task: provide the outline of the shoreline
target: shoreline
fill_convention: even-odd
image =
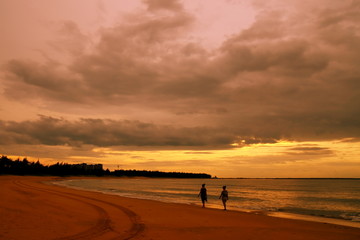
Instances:
[[[358,222],[347,220],[335,218],[322,217],[318,216],[305,215],[292,213],[284,212],[267,212],[267,215],[270,216],[288,219],[301,220],[315,222],[323,223],[328,224],[332,224],[342,226],[346,226],[350,227],[359,228],[360,230],[360,222]]]
[[[303,220],[307,221],[339,225],[340,226],[345,226],[352,227],[360,229],[360,222],[356,222],[354,221],[336,218],[308,215],[287,212],[273,211],[260,210],[256,210],[240,208],[228,207],[228,210],[231,211],[247,213],[263,215],[275,217],[280,218],[298,220]],[[55,186],[59,186],[72,189],[86,191],[94,192],[98,192],[104,194],[123,197],[131,199],[148,200],[164,203],[182,204],[184,205],[201,207],[201,204],[196,204],[179,202],[165,201],[157,199],[138,198],[136,197],[124,196],[110,192],[103,191],[99,191],[91,190],[79,187],[74,187],[63,185],[58,185],[54,184]],[[223,210],[222,207],[217,206],[213,204],[207,204],[206,208],[211,209]],[[66,180],[71,180],[72,178],[71,176]]]
[[[269,240],[296,239],[350,240],[360,239],[360,229],[351,227],[275,217],[259,214],[236,211],[223,211],[218,209],[202,208],[198,206],[174,203],[167,203],[151,200],[135,199],[95,192],[72,189],[43,183],[49,181],[53,181],[60,178],[52,177],[42,177],[0,176],[0,183],[2,194],[0,198],[0,228],[0,239],[154,239],[228,239],[265,239]]]
[[[360,222],[343,219],[312,215],[308,215],[297,213],[285,212],[281,211],[277,211],[257,210],[253,209],[239,208],[228,206],[228,210],[248,213],[257,214],[281,218],[299,220],[303,220],[313,222],[332,224],[357,228],[360,228]],[[149,200],[156,201],[164,203],[170,203],[179,204],[200,206],[201,208],[201,203],[198,204],[181,202],[161,200],[162,199],[146,198],[127,196],[123,196],[119,194],[113,192],[103,191],[99,191],[78,187],[71,186],[64,184],[65,185],[59,184],[60,185],[54,184],[57,180],[54,181],[50,181],[50,183],[55,185],[72,189],[87,191],[98,192],[105,194],[123,197],[132,199]],[[75,179],[99,179],[95,177],[66,177],[58,179],[60,181]],[[214,204],[208,203],[206,208],[213,209],[222,210],[222,206],[218,206]],[[145,179],[141,177],[136,177],[132,178],[128,178],[129,179]],[[119,179],[116,177],[110,177],[110,179]],[[287,178],[275,178],[278,179],[289,179]],[[326,180],[329,178],[324,178],[322,179]]]

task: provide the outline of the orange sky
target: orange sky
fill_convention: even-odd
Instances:
[[[216,0],[212,1],[192,0],[85,0],[81,1],[63,0],[2,0],[0,4],[0,27],[2,34],[0,41],[0,154],[15,157],[27,157],[48,164],[59,161],[68,162],[103,163],[106,168],[129,168],[170,171],[204,172],[221,177],[360,177],[360,69],[358,65],[360,58],[360,31],[359,2],[347,0],[320,1],[300,0]]]

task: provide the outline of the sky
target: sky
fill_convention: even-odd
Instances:
[[[221,177],[360,177],[360,2],[349,0],[210,0],[52,0],[0,0],[0,154],[14,158],[23,157],[46,164],[53,164],[57,162],[74,163],[102,164],[111,170],[130,169],[205,173]]]

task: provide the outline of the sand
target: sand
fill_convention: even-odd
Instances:
[[[54,177],[36,177],[0,176],[0,239],[37,239],[152,239],[156,240],[199,239],[213,240],[224,239],[285,240],[305,239],[310,240],[347,240],[360,240],[360,228],[355,228],[330,224],[278,218],[259,214],[203,208],[197,205],[177,204],[127,198],[99,193],[70,189],[52,185],[45,182],[58,179]]]

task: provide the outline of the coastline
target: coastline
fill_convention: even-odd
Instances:
[[[190,205],[129,198],[95,192],[72,189],[44,183],[44,182],[59,179],[58,177],[38,177],[0,176],[0,180],[2,195],[0,199],[0,223],[0,239],[154,239],[235,239],[239,238],[244,239],[332,239],[360,239],[360,229],[356,228],[331,224],[292,219],[281,218],[260,214],[236,211],[226,211]]]
[[[189,194],[177,196],[178,195],[167,196],[168,187],[173,187],[173,183],[177,185],[176,189],[170,190],[175,192],[177,188],[181,193],[188,186],[184,186],[183,183],[177,181],[175,182],[174,178],[150,178],[136,177],[130,178],[126,177],[120,179],[115,177],[105,178],[77,178],[62,179],[58,182],[54,180],[52,183],[63,187],[67,187],[80,190],[91,191],[131,198],[153,200],[168,203],[176,203],[180,204],[201,206],[201,202],[197,198],[193,199],[199,192],[191,192],[192,197],[189,199]],[[249,208],[242,206],[243,202],[234,201],[227,205],[228,209],[229,210],[259,214],[290,219],[296,219],[316,222],[327,223],[345,226],[360,228],[360,222],[352,219],[353,215],[347,218],[345,211],[341,216],[333,215],[334,217],[317,215],[309,213],[307,214],[286,211],[275,208],[257,208],[258,206],[254,205]],[[206,208],[223,209],[223,205],[216,201],[218,196],[212,195],[206,205]],[[147,185],[148,181],[152,182],[149,189],[144,192],[139,192],[134,189],[142,188],[142,184],[138,182],[138,180]],[[73,184],[74,179],[75,182],[80,181],[94,180],[97,182],[101,180],[102,183],[93,185],[91,182],[89,184],[82,182]],[[166,182],[165,186],[162,184],[154,189],[152,187],[157,185],[152,181],[162,181],[162,180]],[[125,185],[133,186],[129,189],[123,187],[117,188],[118,185]],[[234,186],[241,183],[228,183],[227,184]],[[156,194],[148,194],[147,191],[151,192],[155,190]],[[198,182],[191,182],[192,186],[200,183]],[[115,186],[113,180],[119,180]],[[215,184],[207,181],[208,184],[214,185]],[[325,179],[333,181],[335,179]],[[209,190],[214,192],[214,188]],[[189,189],[186,191],[194,191]],[[314,180],[312,179],[304,179],[307,180]],[[178,181],[184,180],[183,178]],[[104,184],[108,179],[109,181]]]

